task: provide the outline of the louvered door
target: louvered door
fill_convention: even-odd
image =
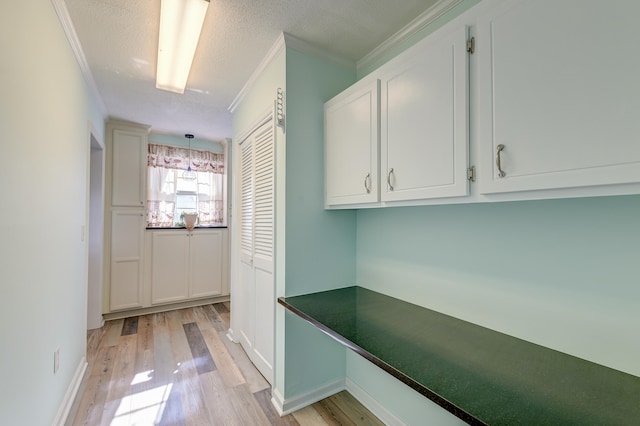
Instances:
[[[240,341],[253,362],[270,383],[273,373],[274,321],[275,298],[273,273],[274,235],[274,129],[270,121],[260,127],[241,143],[240,148],[241,153],[240,246],[240,270],[234,309],[239,309],[239,323]]]

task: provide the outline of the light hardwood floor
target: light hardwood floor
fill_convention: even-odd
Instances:
[[[249,360],[240,346],[231,342],[225,335],[229,326],[229,303],[218,304],[110,321],[103,328],[88,333],[87,354],[88,368],[68,421],[68,425],[308,425],[383,425],[380,421],[347,392],[342,392],[282,418],[277,415],[272,405],[269,385]]]

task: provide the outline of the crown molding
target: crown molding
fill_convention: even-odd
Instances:
[[[465,0],[440,0],[386,40],[361,59],[357,61],[356,67],[358,74],[362,70],[370,67],[390,53],[396,47],[413,36],[441,16]]]
[[[254,71],[229,107],[227,108],[232,114],[255,83],[258,78],[280,52],[285,49],[289,48],[308,55],[331,62],[348,70],[355,71],[357,66],[355,62],[341,57],[328,51],[315,46],[299,38],[283,32],[278,38],[267,54]]]
[[[73,53],[80,68],[85,81],[97,102],[100,111],[104,120],[108,117],[107,109],[93,77],[76,32],[65,4],[63,0],[51,0],[52,4],[65,33],[67,39],[72,49]]]

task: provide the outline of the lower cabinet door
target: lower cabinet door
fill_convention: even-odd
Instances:
[[[112,311],[142,307],[142,291],[143,239],[144,219],[142,211],[138,209],[123,209],[112,210],[110,282],[110,293],[109,310]]]
[[[157,231],[153,233],[152,242],[152,266],[151,289],[151,304],[158,304],[169,303],[187,299],[189,294],[188,287],[188,264],[189,234],[185,231]]]
[[[191,234],[189,238],[190,246],[189,248],[190,298],[197,298],[214,296],[222,294],[223,284],[223,253],[224,233],[221,231],[196,231]]]
[[[184,230],[154,231],[152,238],[152,250],[151,303],[155,305],[176,302],[191,299],[218,296],[223,294],[224,284],[226,277],[226,264],[225,248],[227,235],[226,230],[202,230],[198,229],[191,232]]]

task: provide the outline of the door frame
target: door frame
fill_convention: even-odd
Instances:
[[[235,212],[239,210],[241,203],[241,189],[240,185],[241,161],[240,144],[246,140],[254,132],[260,127],[270,121],[274,121],[274,108],[271,106],[258,115],[256,119],[244,131],[240,132],[238,137],[230,143],[230,149],[232,153],[233,171],[231,178],[232,196],[228,198],[232,201],[229,209],[231,229],[230,237],[230,301],[232,309],[230,315],[230,326],[228,330],[227,337],[235,343],[239,343],[240,339],[240,335],[236,330],[239,323],[238,314],[238,310],[232,307],[238,303],[235,299],[236,291],[240,277],[240,236],[241,229],[240,216]],[[276,135],[274,133],[274,145]]]
[[[104,141],[100,140],[97,132],[90,123],[88,129],[87,159],[86,220],[82,234],[85,239],[86,249],[86,305],[87,309],[86,318],[87,330],[99,328],[104,325],[103,310],[104,229],[105,181],[105,172],[106,166]]]

